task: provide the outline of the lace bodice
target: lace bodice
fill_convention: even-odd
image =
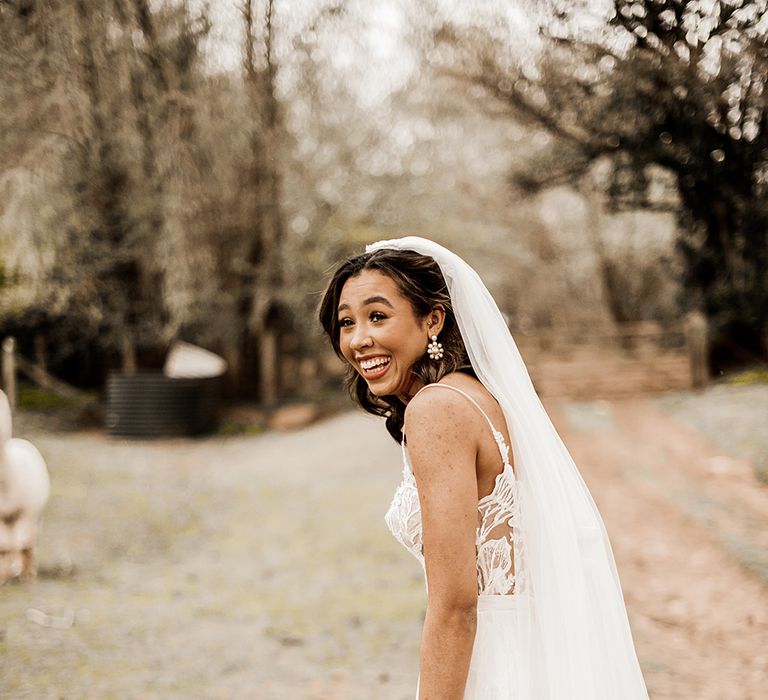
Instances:
[[[507,595],[521,592],[524,587],[523,558],[520,538],[514,535],[520,524],[518,483],[509,459],[509,448],[501,432],[497,431],[487,416],[473,399],[455,387],[445,384],[432,384],[457,391],[473,402],[483,414],[490,426],[502,457],[503,467],[497,477],[492,492],[478,501],[478,522],[476,537],[478,595]],[[421,514],[417,488],[406,447],[403,441],[403,476],[385,516],[386,523],[395,538],[425,567],[423,551]]]

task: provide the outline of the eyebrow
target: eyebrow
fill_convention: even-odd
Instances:
[[[381,303],[389,308],[394,309],[393,305],[383,296],[378,295],[367,298],[363,303],[363,307],[364,306],[376,303]],[[337,311],[341,311],[350,308],[348,304],[340,304]]]

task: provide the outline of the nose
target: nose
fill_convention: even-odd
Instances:
[[[371,346],[373,343],[368,329],[360,325],[355,330],[350,345],[355,352]]]

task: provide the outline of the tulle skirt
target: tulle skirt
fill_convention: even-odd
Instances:
[[[464,700],[531,700],[536,696],[531,685],[536,666],[536,652],[531,633],[531,613],[530,598],[526,595],[482,595],[478,597],[476,633],[465,691]],[[419,692],[417,684],[416,700]]]

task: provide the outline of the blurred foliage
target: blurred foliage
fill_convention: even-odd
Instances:
[[[21,409],[46,411],[45,410],[81,407],[98,402],[98,395],[91,392],[86,392],[72,398],[66,398],[42,388],[22,383],[18,388],[17,397],[17,406]]]
[[[9,288],[3,298],[2,314],[18,325],[29,325],[31,315],[38,328],[74,323],[80,338],[122,355],[124,365],[136,363],[136,352],[149,351],[148,363],[155,364],[169,338],[168,310],[163,292],[164,248],[173,234],[173,219],[168,194],[178,183],[173,165],[189,118],[187,102],[199,56],[199,44],[208,29],[204,16],[193,16],[186,6],[165,6],[154,11],[145,0],[101,1],[72,0],[54,5],[34,2],[3,3],[0,13],[0,60],[3,66],[2,99],[4,105],[0,143],[3,165],[0,184],[5,198],[0,223]]]
[[[659,196],[657,167],[670,174],[679,201],[680,245],[685,267],[685,305],[704,308],[715,330],[764,357],[768,319],[768,116],[768,10],[762,0],[679,2],[675,0],[616,0],[605,4],[555,3],[555,15],[542,21],[537,56],[517,61],[510,51],[510,37],[476,27],[469,30],[447,23],[436,34],[437,42],[451,49],[444,61],[444,72],[485,89],[519,122],[542,128],[553,137],[550,147],[512,175],[514,184],[526,192],[570,182],[581,186],[597,164],[607,165],[602,181],[614,208],[675,206],[666,194]]]
[[[238,30],[231,33],[229,45],[239,56],[239,65],[217,73],[206,52],[216,8],[184,1],[156,4],[141,0],[67,0],[54,6],[36,2],[0,2],[0,100],[11,107],[0,116],[0,246],[6,283],[0,303],[0,322],[29,348],[34,333],[45,332],[54,364],[75,354],[80,364],[97,362],[96,376],[115,364],[158,366],[171,339],[181,337],[210,347],[227,357],[236,392],[253,394],[259,373],[260,342],[266,326],[277,318],[282,332],[290,335],[289,352],[311,354],[317,347],[315,310],[329,266],[358,248],[362,240],[384,234],[372,221],[389,192],[375,185],[394,181],[387,168],[370,171],[366,153],[388,154],[388,123],[372,123],[352,86],[337,77],[337,40],[344,13],[337,3],[319,3],[296,24],[288,11],[276,16],[274,2],[243,0],[233,7]]]
[[[265,430],[264,426],[257,424],[244,424],[237,422],[224,420],[221,424],[217,431],[217,435],[229,437],[234,436],[248,435],[250,436],[262,434]]]
[[[10,107],[2,116],[0,189],[3,193],[0,228],[4,265],[8,274],[0,311],[7,328],[45,331],[57,357],[68,342],[95,347],[105,369],[117,361],[125,369],[161,366],[169,342],[179,335],[215,345],[229,360],[237,380],[247,375],[243,354],[258,353],[260,335],[280,285],[281,221],[278,144],[284,143],[274,90],[271,4],[242,3],[242,75],[216,77],[205,70],[203,48],[211,27],[208,9],[185,2],[155,4],[144,0],[69,0],[54,5],[38,2],[0,4],[0,99]]]
[[[768,384],[768,369],[764,368],[755,368],[757,369],[746,370],[733,375],[729,380],[731,384],[738,385],[748,385],[764,383]]]
[[[261,344],[268,329],[276,327],[284,393],[312,393],[322,382],[323,347],[314,314],[332,265],[372,240],[412,233],[427,235],[457,250],[478,266],[518,332],[544,327],[579,328],[616,321],[677,318],[678,267],[669,250],[674,198],[619,195],[640,171],[633,163],[618,167],[627,149],[603,144],[601,158],[518,104],[509,119],[508,95],[527,92],[529,108],[547,98],[570,125],[568,100],[581,99],[578,117],[596,111],[604,86],[620,78],[618,68],[571,83],[575,49],[550,37],[551,51],[539,64],[532,63],[536,42],[527,13],[507,13],[516,23],[499,24],[505,4],[461,8],[442,0],[389,0],[374,7],[358,0],[325,0],[299,5],[262,0],[207,4],[183,0],[64,0],[58,3],[0,1],[0,256],[3,279],[0,318],[3,333],[16,333],[23,353],[29,355],[41,335],[48,341],[48,367],[76,382],[98,384],[111,367],[161,364],[168,343],[177,337],[206,346],[228,359],[233,392],[252,396],[259,391]],[[605,190],[618,202],[656,210],[646,216],[605,209]],[[550,5],[531,1],[524,7],[542,18]],[[664,179],[659,168],[647,176],[649,193]],[[591,80],[592,102],[575,94]],[[586,133],[575,121],[565,131],[580,138]],[[618,130],[627,113],[604,118]],[[471,38],[458,51],[450,36]],[[543,75],[551,92],[536,92]],[[588,168],[589,177],[571,176]]]

